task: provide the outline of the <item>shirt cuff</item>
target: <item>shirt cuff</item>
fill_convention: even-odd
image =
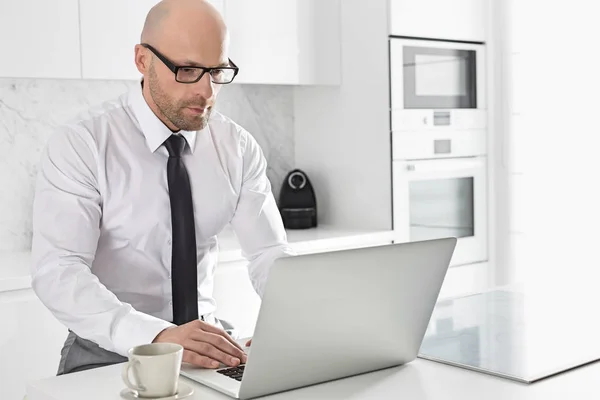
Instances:
[[[116,327],[113,338],[113,343],[115,348],[115,352],[127,358],[129,349],[136,346],[151,343],[160,332],[167,328],[175,326],[175,325],[167,321],[136,311],[133,309],[119,321]]]

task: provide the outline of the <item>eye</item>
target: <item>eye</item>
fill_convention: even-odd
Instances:
[[[191,68],[180,68],[179,72],[183,74],[189,75],[193,75],[198,73],[198,69],[197,68],[193,68],[189,67]]]
[[[222,77],[225,73],[226,72],[222,69],[213,69],[211,72],[211,76],[216,79]]]
[[[213,69],[211,72],[211,77],[214,83],[228,83],[232,80],[233,76],[233,72],[231,69],[223,68],[216,68],[218,69]]]
[[[191,67],[183,67],[178,70],[177,74],[177,78],[179,81],[186,82],[192,82],[196,80],[200,75],[202,73],[202,69]]]

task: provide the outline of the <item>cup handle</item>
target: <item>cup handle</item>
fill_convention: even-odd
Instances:
[[[138,376],[135,372],[135,366],[139,364],[139,360],[133,359],[127,362],[124,366],[122,370],[122,380],[129,388],[139,392],[145,391],[147,389],[142,385],[137,385],[132,382],[129,377],[129,372],[133,367],[134,377]]]

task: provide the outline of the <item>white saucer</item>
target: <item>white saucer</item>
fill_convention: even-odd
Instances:
[[[150,398],[140,397],[137,392],[129,388],[123,389],[120,394],[122,398],[129,400],[138,400],[142,399],[147,400],[176,400],[183,399],[193,394],[194,390],[189,386],[180,382],[178,384],[178,393],[172,396],[156,398]]]

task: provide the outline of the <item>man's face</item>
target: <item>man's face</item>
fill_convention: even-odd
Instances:
[[[173,0],[159,3],[149,12],[142,34],[141,43],[135,46],[136,67],[144,76],[144,97],[155,114],[172,130],[183,130],[192,131],[204,129],[207,123],[221,85],[212,83],[210,73],[204,73],[201,79],[193,83],[200,75],[198,67],[210,68],[228,66],[228,34],[221,16],[215,8],[206,2]],[[173,71],[174,67],[190,67],[186,69],[179,69],[180,75],[177,79]]]
[[[153,54],[146,78],[151,96],[162,118],[165,122],[169,121],[176,129],[190,131],[201,130],[206,126],[221,85],[211,82],[210,74],[206,73],[198,82],[189,84],[177,82],[174,73],[160,60]],[[213,46],[200,55],[193,51],[189,52],[183,51],[176,52],[172,55],[163,53],[169,50],[156,49],[165,57],[178,66],[216,66],[225,64],[222,48],[218,46]]]

